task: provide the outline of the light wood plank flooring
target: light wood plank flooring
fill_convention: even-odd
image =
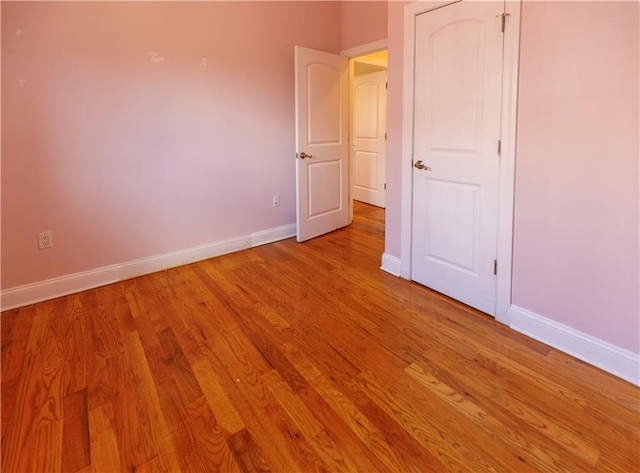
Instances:
[[[515,332],[488,317],[411,282],[391,276],[379,269],[383,245],[383,210],[357,204],[354,225],[300,245],[292,239],[2,313],[1,433],[2,472],[91,472],[148,471],[401,472],[640,471],[639,389],[629,384]]]

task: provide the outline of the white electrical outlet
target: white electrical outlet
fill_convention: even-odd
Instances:
[[[52,237],[52,232],[50,231],[46,231],[38,233],[38,240],[39,248],[42,249],[50,248],[53,246]]]
[[[273,195],[272,201],[273,203],[273,207],[279,207],[280,205],[280,196],[278,195]]]

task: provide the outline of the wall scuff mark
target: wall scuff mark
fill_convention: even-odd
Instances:
[[[159,55],[158,53],[154,52],[148,52],[149,60],[152,63],[161,63],[165,62],[165,58]]]

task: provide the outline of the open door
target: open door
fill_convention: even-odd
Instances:
[[[387,78],[386,70],[355,76],[353,85],[352,128],[352,159],[353,199],[376,206],[384,208],[386,203],[386,136],[387,92],[386,88]]]
[[[295,51],[295,99],[296,121],[296,180],[297,214],[297,240],[301,242],[345,226],[349,223],[348,206],[348,61],[346,57],[296,46]]]

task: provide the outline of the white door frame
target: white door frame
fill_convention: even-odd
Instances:
[[[505,11],[507,15],[503,54],[501,138],[502,142],[499,172],[499,185],[497,255],[498,267],[496,285],[496,304],[495,319],[500,322],[509,325],[509,311],[511,303],[511,290],[515,161],[517,96],[521,0],[505,0]],[[441,7],[455,3],[461,0],[447,1],[427,0],[414,2],[405,6],[404,12],[403,91],[403,118],[401,188],[401,242],[400,247],[401,267],[400,276],[411,280],[412,178],[414,102],[415,36],[415,28],[416,16]]]

